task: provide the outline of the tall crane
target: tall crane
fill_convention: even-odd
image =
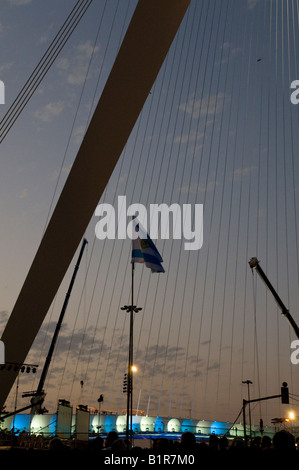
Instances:
[[[264,272],[260,266],[258,259],[256,257],[252,257],[249,262],[251,269],[256,269],[257,272],[262,279],[265,283],[274,297],[278,305],[281,309],[282,310],[282,314],[287,318],[293,329],[298,339],[299,339],[299,328],[289,311],[284,304],[277,293]]]

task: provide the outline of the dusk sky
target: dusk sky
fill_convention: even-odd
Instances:
[[[126,196],[127,204],[142,203],[149,210],[151,204],[190,204],[194,215],[194,204],[203,204],[203,246],[198,250],[184,250],[185,239],[156,239],[155,243],[163,258],[165,273],[154,274],[142,264],[136,264],[135,275],[136,304],[143,309],[134,320],[134,362],[138,368],[134,381],[134,408],[154,416],[169,416],[234,422],[248,391],[242,380],[252,380],[251,398],[278,394],[283,381],[289,383],[290,405],[281,405],[278,399],[253,406],[253,419],[257,425],[261,416],[268,425],[273,418],[284,417],[291,409],[299,414],[299,365],[291,363],[291,342],[297,338],[257,273],[251,271],[248,262],[255,255],[297,323],[299,319],[298,197],[299,193],[299,105],[291,102],[291,82],[298,80],[299,6],[296,0],[192,0],[149,96],[99,203],[110,203],[117,210],[118,196]],[[19,116],[0,143],[0,257],[0,319],[2,332],[12,310],[76,155],[94,109],[100,97],[138,0],[94,0]],[[100,394],[104,395],[103,409],[120,412],[126,408],[126,397],[122,391],[122,380],[127,368],[129,317],[119,308],[130,302],[131,274],[131,240],[99,240],[94,233],[99,217],[93,215],[85,235],[89,243],[82,260],[46,384],[46,408],[55,413],[58,399],[66,398],[75,406],[80,401],[95,408]],[[0,79],[5,83],[5,104],[0,105],[1,121],[76,3],[72,0],[2,0],[0,7]],[[41,372],[77,258],[76,254],[27,359],[28,363],[38,364]],[[37,387],[39,376],[21,374],[18,405],[27,405],[20,393]],[[15,393],[14,387],[7,402],[7,409],[14,407]],[[47,269],[40,273],[47,283]]]

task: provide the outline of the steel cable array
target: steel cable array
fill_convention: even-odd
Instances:
[[[91,4],[93,0],[78,0],[65,21],[42,57],[13,102],[5,114],[0,123],[0,143],[2,142],[31,98],[42,81],[52,66],[57,57],[60,53],[71,36],[87,10]]]

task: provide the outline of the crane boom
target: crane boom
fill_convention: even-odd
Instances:
[[[43,389],[46,378],[55,347],[57,340],[62,324],[71,293],[74,283],[80,264],[86,244],[88,243],[84,237],[78,259],[76,264],[62,308],[55,330],[48,353],[43,369],[38,386],[37,390],[34,394],[34,396],[31,402],[33,406],[33,410],[36,412],[42,412],[40,406],[43,401],[44,395]],[[36,403],[40,404],[36,407]]]
[[[252,257],[249,262],[251,269],[256,269],[259,275],[265,283],[274,297],[278,305],[281,309],[282,310],[282,314],[287,318],[293,329],[294,330],[297,337],[299,340],[299,328],[295,321],[281,299],[264,272],[260,266],[258,259],[256,257]]]

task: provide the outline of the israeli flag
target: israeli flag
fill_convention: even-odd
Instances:
[[[131,263],[145,263],[146,267],[150,268],[153,273],[166,272],[161,264],[163,260],[161,256],[153,242],[149,236],[144,230],[141,226],[137,219],[134,219],[135,230],[138,234],[137,238],[132,240],[132,256]]]

